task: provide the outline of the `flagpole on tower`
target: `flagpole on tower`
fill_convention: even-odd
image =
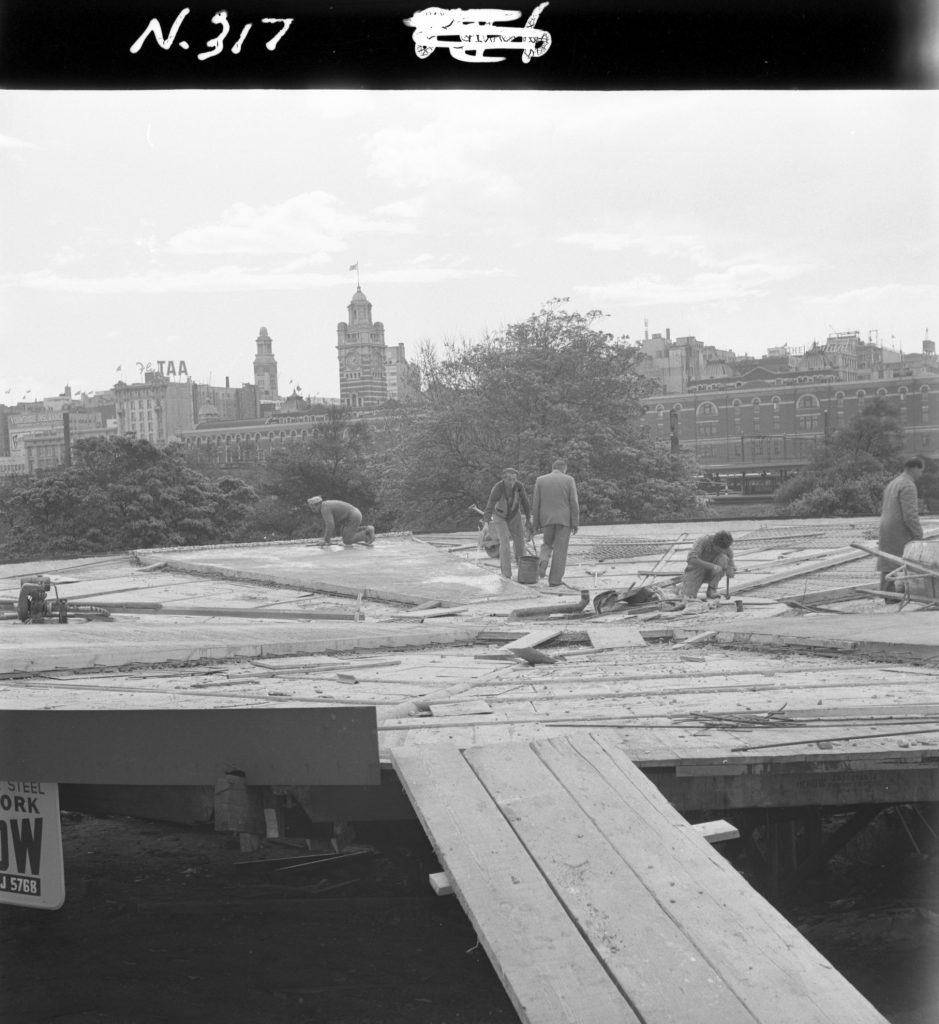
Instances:
[[[360,289],[359,270],[359,265],[358,261],[349,267],[349,271],[355,271],[356,273],[357,289],[361,290]]]

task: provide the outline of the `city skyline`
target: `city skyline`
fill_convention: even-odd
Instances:
[[[423,341],[474,340],[534,313],[554,296],[565,296],[574,311],[603,310],[603,328],[638,342],[646,329],[757,357],[773,346],[805,347],[833,333],[854,331],[904,353],[918,351],[927,330],[934,339],[939,280],[939,100],[934,92],[719,93],[254,91],[0,92],[0,159],[3,165],[0,312],[6,336],[0,402],[107,389],[119,378],[138,380],[137,363],[183,362],[198,383],[250,382],[259,327],[269,330],[283,393],[339,395],[336,331],[359,281],[391,346],[403,342],[410,361]]]

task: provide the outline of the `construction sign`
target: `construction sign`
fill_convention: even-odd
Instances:
[[[1,781],[0,786],[0,902],[51,910],[59,909],[64,902],[65,892],[58,785],[53,783]]]

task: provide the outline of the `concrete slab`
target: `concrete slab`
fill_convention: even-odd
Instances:
[[[801,646],[805,645],[872,653],[910,654],[918,657],[939,658],[939,616],[928,611],[897,611],[885,609],[879,613],[834,615],[811,613],[801,616],[760,619],[742,614],[712,626],[717,632],[717,640],[733,640]],[[675,624],[676,640],[694,635],[695,627]]]
[[[245,619],[226,621],[198,619],[135,618],[128,616],[105,621],[74,620],[65,625],[54,623],[28,625],[13,621],[0,622],[3,649],[2,672],[36,673],[61,669],[77,670],[103,666],[149,665],[292,654],[330,654],[359,651],[471,643],[480,629],[479,623],[456,624],[451,619],[427,624],[362,622],[292,622]]]
[[[463,604],[475,600],[532,596],[534,588],[511,581],[408,535],[386,537],[379,536],[371,547],[332,545],[325,548],[307,541],[193,548],[151,549],[133,553],[144,564],[165,563],[169,568],[244,580],[293,586],[309,591],[413,605],[435,600],[445,604]]]

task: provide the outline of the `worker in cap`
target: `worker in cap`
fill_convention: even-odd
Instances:
[[[323,544],[328,546],[335,535],[339,534],[345,547],[360,543],[371,545],[375,538],[375,530],[373,526],[362,526],[363,517],[361,511],[352,504],[339,500],[324,500],[322,496],[315,496],[308,499],[306,503],[314,513],[319,512],[322,516],[324,525]]]
[[[518,480],[518,471],[510,467],[503,470],[502,477],[492,488],[484,514],[484,523],[488,524],[499,541],[500,568],[502,576],[508,579],[512,579],[512,547],[516,566],[525,552],[526,534],[531,535],[532,524],[530,504],[523,485]]]

